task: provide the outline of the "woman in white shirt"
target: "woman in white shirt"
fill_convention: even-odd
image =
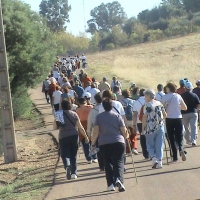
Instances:
[[[176,85],[172,83],[168,83],[166,86],[166,90],[167,94],[166,95],[162,97],[161,101],[165,107],[167,113],[166,124],[167,131],[172,151],[173,157],[173,162],[177,162],[178,160],[177,147],[178,145],[179,151],[183,161],[186,161],[186,153],[184,150],[183,128],[181,109],[182,110],[187,110],[187,107],[184,101],[180,95],[176,93]]]

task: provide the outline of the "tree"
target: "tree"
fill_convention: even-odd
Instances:
[[[127,33],[126,34],[130,37],[130,36],[133,32],[135,24],[137,23],[137,19],[135,17],[131,17],[131,18],[127,20],[123,26],[123,31]]]
[[[185,8],[187,11],[187,12],[191,11],[195,13],[195,12],[199,12],[200,10],[200,1],[198,0],[182,0],[183,2],[183,4]]]
[[[65,27],[66,22],[69,22],[69,14],[68,14],[71,9],[71,6],[68,5],[68,0],[42,0],[42,1],[39,7],[40,7],[40,14],[45,17],[46,17],[48,27],[54,32],[58,32],[66,30],[66,25]]]
[[[13,101],[13,108],[17,108],[17,110],[14,109],[15,118],[23,115],[25,111],[27,111],[28,107],[26,103],[28,102],[28,88],[38,85],[49,72],[49,69],[56,55],[56,50],[57,48],[52,34],[48,28],[44,23],[40,15],[35,12],[31,11],[30,7],[18,0],[2,0],[3,13],[5,29],[5,33],[6,45],[8,54],[9,66],[10,81],[12,96],[19,101]]]
[[[127,18],[123,8],[119,2],[118,1],[114,1],[114,2],[106,4],[103,3],[97,7],[93,9],[90,13],[90,14],[92,18],[87,22],[89,27],[87,31],[93,34],[96,32],[108,32],[112,30],[112,26],[113,27],[117,25],[123,25],[124,22],[126,18]]]

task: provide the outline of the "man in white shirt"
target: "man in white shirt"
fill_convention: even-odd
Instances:
[[[133,112],[134,110],[133,123],[133,130],[136,134],[137,130],[138,130],[140,134],[140,142],[142,149],[143,155],[145,159],[149,159],[149,155],[147,149],[146,143],[146,139],[145,135],[141,135],[142,131],[142,123],[139,118],[142,106],[144,106],[145,102],[145,100],[144,93],[145,89],[141,89],[140,92],[140,98],[136,101],[134,103]]]
[[[162,97],[166,94],[163,92],[163,85],[159,84],[157,87],[158,93],[157,92],[155,98],[157,101],[161,101]]]
[[[87,82],[87,86],[84,91],[84,93],[86,93],[90,91],[91,89],[91,82]]]
[[[100,93],[100,90],[96,88],[94,83],[91,84],[91,90],[90,88],[89,92],[91,95],[91,102],[94,106],[95,102],[95,98],[94,98],[97,93]]]
[[[59,110],[59,106],[62,92],[60,91],[60,87],[58,86],[56,86],[56,91],[54,92],[53,93],[52,99],[52,103],[56,112],[57,111]]]

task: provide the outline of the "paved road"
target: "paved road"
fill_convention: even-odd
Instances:
[[[45,199],[48,200],[70,200],[74,199],[95,200],[200,200],[200,146],[195,147],[185,146],[188,153],[187,161],[185,162],[180,161],[176,164],[164,165],[163,169],[151,170],[151,161],[144,161],[142,155],[134,156],[135,160],[139,184],[136,185],[130,156],[127,159],[127,163],[126,167],[127,171],[125,174],[125,182],[126,192],[122,193],[114,192],[106,192],[107,187],[104,173],[98,171],[98,164],[87,164],[82,154],[82,152],[78,161],[78,180],[66,181],[65,173],[61,161],[60,161],[56,170],[56,177],[54,185]],[[32,95],[31,96],[33,101],[44,116],[47,131],[51,130],[56,138],[58,135],[58,131],[52,131],[52,121],[53,123],[52,111],[46,102],[40,88],[31,91]],[[163,163],[167,163],[165,159]]]

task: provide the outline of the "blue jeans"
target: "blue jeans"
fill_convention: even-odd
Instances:
[[[91,144],[90,143],[86,144],[85,142],[85,138],[81,141],[83,148],[83,152],[84,150],[85,157],[87,161],[92,161],[90,160],[94,159],[92,160],[97,159],[97,154],[91,156],[90,154]]]
[[[165,135],[164,126],[162,127],[157,131],[151,134],[146,135],[146,141],[147,149],[149,153],[149,155],[152,159],[154,157],[158,159],[158,160],[162,160],[163,156],[163,147]]]
[[[64,166],[65,170],[68,166],[71,166],[71,174],[76,174],[77,172],[77,160],[78,142],[78,135],[73,135],[75,136],[71,136],[61,139],[59,139],[60,150],[61,156]]]

